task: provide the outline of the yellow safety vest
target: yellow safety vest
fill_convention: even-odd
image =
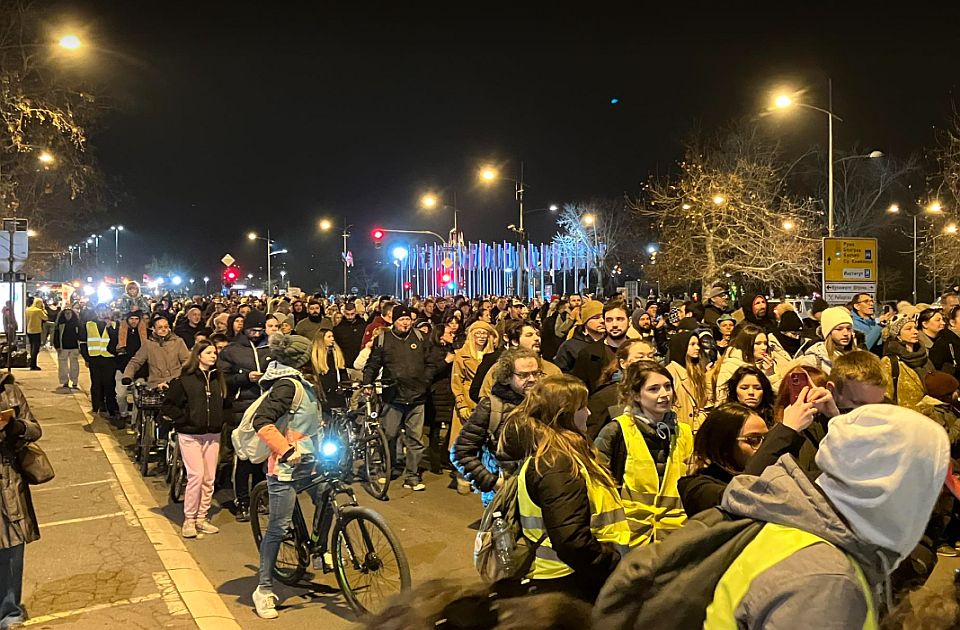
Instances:
[[[689,425],[681,423],[676,424],[677,433],[671,438],[670,454],[666,464],[664,478],[660,479],[655,462],[633,417],[627,413],[616,418],[621,427],[627,454],[624,471],[624,479],[620,494],[631,530],[630,546],[633,547],[660,540],[659,531],[679,529],[687,518],[679,498],[678,479],[686,473],[687,461],[693,452],[693,434]]]
[[[584,466],[580,464],[580,473],[585,479],[591,512],[591,531],[598,541],[612,543],[622,548],[622,553],[626,552],[630,531],[623,508],[615,491],[611,488],[592,481]],[[545,533],[542,510],[531,499],[526,486],[526,473],[532,458],[528,458],[521,467],[518,480],[518,504],[522,530],[527,539],[535,542],[541,539]],[[564,577],[573,573],[573,569],[560,560],[547,536],[536,550],[534,561],[526,577],[530,579],[554,579]]]
[[[90,321],[86,322],[87,344],[89,356],[114,357],[107,349],[109,337],[107,330],[107,326],[105,326],[103,332],[100,332],[96,321]]]
[[[735,616],[737,608],[747,593],[753,580],[768,569],[800,550],[817,543],[832,544],[816,535],[791,527],[767,523],[760,532],[744,549],[723,575],[715,590],[713,602],[707,607],[704,630],[735,630],[738,626]],[[878,623],[871,590],[859,563],[848,555],[864,593],[867,606],[867,615],[862,630],[877,630]]]

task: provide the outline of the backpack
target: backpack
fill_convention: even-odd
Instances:
[[[687,520],[684,527],[671,533],[660,543],[635,549],[623,558],[605,584],[596,602],[593,615],[595,625],[606,629],[627,628],[702,628],[708,606],[712,603],[717,584],[734,561],[759,532],[766,523],[746,518],[735,518],[714,507]]]
[[[271,453],[267,444],[259,438],[253,425],[253,421],[256,411],[269,394],[271,390],[267,389],[244,411],[239,426],[231,432],[231,440],[236,454],[239,459],[256,464],[266,461]],[[290,410],[292,414],[301,404],[305,394],[303,385],[300,380],[292,377],[283,377],[277,381],[285,379],[294,383],[296,389]]]
[[[529,571],[534,561],[536,550],[547,537],[546,533],[537,541],[531,541],[523,535],[520,517],[518,500],[519,474],[506,477],[502,487],[496,493],[489,505],[485,508],[475,540],[474,549],[474,564],[480,576],[488,583],[496,583],[506,581],[520,582]],[[494,513],[499,513],[506,523],[515,543],[513,555],[514,570],[509,574],[502,569],[497,560],[493,537]]]

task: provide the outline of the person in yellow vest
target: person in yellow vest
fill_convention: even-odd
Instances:
[[[546,378],[531,390],[524,401],[508,418],[501,437],[498,458],[506,467],[509,460],[519,464],[518,479],[518,506],[524,536],[531,541],[541,541],[526,577],[529,592],[560,592],[592,602],[626,550],[630,532],[626,517],[612,478],[599,461],[585,433],[588,415],[586,387],[575,377],[559,375]]]
[[[661,593],[650,593],[651,576],[643,568],[650,565],[652,549],[630,555],[607,582],[594,610],[594,626],[607,629],[634,628],[655,618],[660,627],[689,627],[779,630],[815,628],[876,629],[880,597],[888,610],[893,609],[890,576],[921,541],[933,508],[945,487],[956,497],[960,492],[950,466],[950,444],[945,430],[935,422],[911,410],[892,405],[869,404],[832,419],[815,458],[822,474],[813,482],[788,454],[757,477],[744,474],[734,477],[723,495],[721,507],[727,517],[717,519],[713,509],[696,516],[698,527],[686,527],[667,539],[658,551],[660,557],[685,558],[695,567],[696,584],[663,578],[658,584]],[[686,602],[696,598],[696,607],[663,615],[663,603],[685,588]],[[685,574],[676,565],[673,575]],[[716,551],[698,554],[705,547]]]
[[[673,408],[675,394],[672,377],[667,369],[654,362],[641,361],[628,366],[619,387],[621,403],[626,411],[602,428],[595,442],[603,463],[609,468],[618,487],[631,529],[630,547],[661,541],[664,532],[679,528],[687,518],[680,500],[677,482],[684,475],[693,450],[693,435],[690,425],[678,422]]]
[[[37,364],[38,357],[41,344],[41,337],[43,329],[43,325],[48,319],[48,315],[46,307],[42,299],[35,296],[31,306],[25,309],[26,331],[30,347],[30,369],[35,371],[40,369]]]
[[[116,329],[110,317],[110,311],[106,305],[98,305],[97,310],[97,319],[88,319],[81,329],[79,344],[81,354],[88,367],[91,381],[91,404],[93,413],[100,413],[107,416],[115,426],[122,427],[123,422],[120,418],[115,386],[116,357],[107,350],[111,335],[116,336]]]

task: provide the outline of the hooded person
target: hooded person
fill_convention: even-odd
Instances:
[[[700,338],[692,331],[683,330],[673,335],[669,342],[669,362],[666,367],[673,379],[674,398],[673,407],[678,421],[689,425],[695,434],[707,416],[705,410],[713,402],[709,400],[705,366],[701,363]]]
[[[768,338],[772,353],[777,355],[777,361],[782,360],[788,362],[799,356],[811,342],[805,339],[802,334],[804,329],[800,318],[795,311],[789,310],[783,313],[779,323],[777,332]]]
[[[804,331],[804,335],[811,339],[819,339],[819,335],[817,332],[820,326],[820,321],[822,316],[822,312],[829,308],[829,304],[823,299],[818,297],[814,300],[811,308],[809,317],[803,319]]]
[[[756,291],[752,292],[747,291],[742,295],[740,303],[744,317],[744,321],[754,324],[762,328],[766,333],[771,334],[776,333],[778,329],[778,325],[773,313],[773,309],[769,306],[767,298],[761,293]]]
[[[957,480],[949,476],[949,442],[943,429],[926,417],[894,405],[871,404],[832,419],[815,459],[822,473],[814,483],[787,454],[758,476],[742,474],[734,478],[724,492],[721,509],[735,520],[720,518],[717,510],[706,510],[656,548],[633,553],[622,561],[606,583],[593,610],[597,628],[642,628],[656,612],[660,627],[747,628],[877,628],[877,605],[873,595],[882,585],[887,607],[893,607],[889,576],[920,542],[930,515],[945,485],[954,492]],[[651,565],[683,557],[687,564],[662,584],[650,586]],[[686,607],[666,606],[673,593],[682,593]],[[720,546],[717,537],[728,541]]]

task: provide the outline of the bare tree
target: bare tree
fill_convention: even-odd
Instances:
[[[922,226],[918,236],[918,264],[924,271],[924,279],[933,283],[935,289],[953,284],[960,276],[960,232],[957,227],[960,222],[960,113],[955,110],[951,124],[939,134],[937,147],[934,152],[937,168],[928,178],[928,199],[918,201],[918,206],[926,205],[933,201],[938,201],[942,209],[940,214],[924,214],[918,223]]]
[[[560,212],[557,221],[560,232],[554,240],[559,244],[587,257],[595,269],[597,287],[603,283],[602,279],[608,272],[612,262],[616,260],[629,243],[630,214],[622,200],[594,199],[587,202],[565,204]]]
[[[834,219],[836,236],[862,237],[877,236],[897,217],[886,212],[892,199],[903,196],[907,191],[909,180],[919,174],[919,162],[915,155],[903,160],[888,156],[872,158],[855,148],[848,155],[839,157],[835,163],[834,186]]]
[[[655,221],[660,242],[655,264],[646,266],[652,278],[678,283],[700,281],[704,286],[730,275],[779,287],[813,281],[820,266],[820,237],[822,230],[822,216],[811,199],[796,199],[788,195],[784,178],[787,169],[782,162],[777,144],[762,137],[756,126],[741,122],[710,139],[695,138],[689,143],[677,177],[651,179],[640,198],[630,204],[637,219]]]

